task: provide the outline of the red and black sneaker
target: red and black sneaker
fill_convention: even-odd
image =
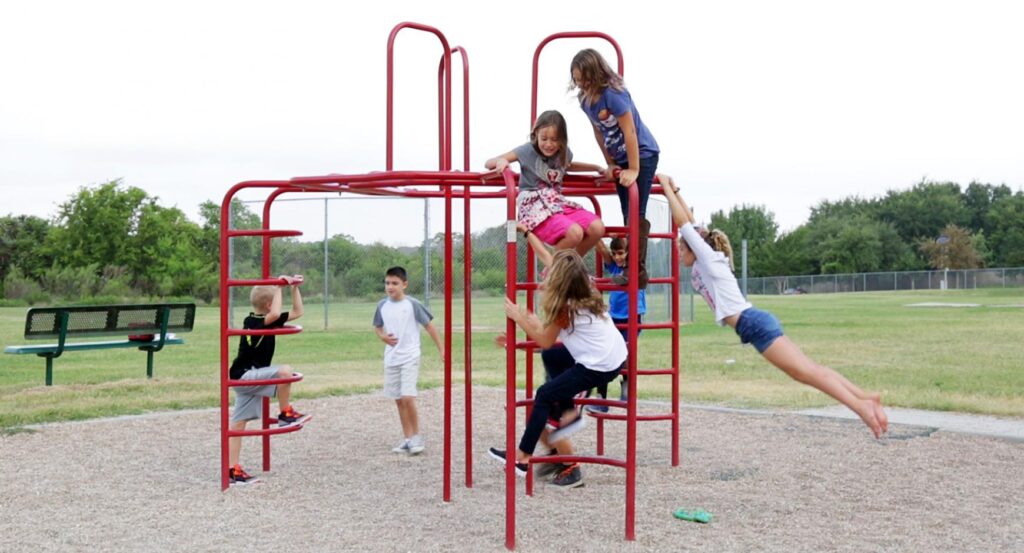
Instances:
[[[293,408],[293,406],[288,406],[284,411],[279,414],[277,418],[279,427],[285,427],[297,424],[303,424],[312,416],[310,415],[300,413]]]
[[[245,485],[259,482],[259,479],[246,473],[241,466],[236,464],[235,466],[229,468],[229,479],[230,485]]]

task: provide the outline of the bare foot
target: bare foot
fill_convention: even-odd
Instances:
[[[872,404],[876,417],[883,433],[888,431],[888,419],[881,402],[881,398],[879,393],[869,393],[868,399]]]

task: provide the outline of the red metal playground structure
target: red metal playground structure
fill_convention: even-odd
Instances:
[[[229,379],[231,337],[240,336],[294,334],[302,331],[297,325],[268,330],[247,330],[231,326],[228,301],[232,287],[284,284],[279,278],[271,278],[271,239],[301,235],[299,231],[270,229],[271,206],[281,194],[322,192],[421,198],[443,198],[445,207],[444,299],[444,394],[443,501],[451,502],[452,436],[452,202],[461,198],[464,211],[464,293],[465,311],[464,385],[465,487],[473,487],[471,305],[471,272],[470,209],[473,199],[505,199],[507,206],[507,297],[516,302],[518,291],[525,291],[527,307],[532,309],[538,284],[535,280],[533,251],[527,251],[526,282],[517,282],[516,199],[518,177],[507,168],[503,174],[470,172],[469,69],[467,51],[460,46],[451,47],[443,34],[433,27],[409,22],[396,25],[389,36],[387,58],[387,151],[385,171],[361,174],[300,177],[282,181],[249,181],[236,184],[226,193],[221,208],[220,340],[221,384],[221,488],[228,488],[228,437],[261,435],[264,471],[270,470],[270,435],[299,431],[302,424],[278,428],[269,414],[269,398],[264,398],[261,428],[236,432],[229,429],[230,387],[264,385],[302,380],[301,373],[287,379],[238,381]],[[532,462],[579,462],[617,466],[626,470],[625,539],[635,540],[636,428],[637,421],[671,421],[671,465],[679,465],[679,301],[673,301],[670,321],[637,323],[633,318],[628,325],[629,345],[628,375],[631,381],[627,402],[589,398],[580,402],[626,408],[624,412],[588,413],[597,419],[597,450],[594,456],[535,456]],[[442,53],[438,71],[439,165],[438,171],[393,171],[393,81],[394,41],[403,28],[433,33],[441,43]],[[515,421],[516,409],[524,406],[527,414],[533,402],[533,354],[537,348],[531,340],[510,340],[506,349],[506,451],[516,451]],[[463,74],[464,171],[451,170],[451,71],[453,54],[461,54]],[[670,329],[672,343],[669,369],[637,369],[636,339],[639,329]],[[262,279],[235,279],[230,275],[229,244],[234,237],[260,237],[262,241]],[[240,230],[229,228],[231,202],[238,192],[248,189],[269,189],[262,213],[262,229]],[[638,376],[670,375],[672,386],[670,413],[637,414]],[[609,36],[599,32],[566,32],[546,37],[535,50],[532,74],[531,125],[537,113],[538,62],[544,46],[557,39],[592,38],[607,40],[617,52],[619,74],[623,74],[623,57],[618,44]],[[566,176],[563,191],[566,195],[589,199],[599,217],[602,212],[595,196],[615,194],[614,187],[591,176]],[[604,456],[604,421],[624,421],[626,425],[626,459]],[[515,520],[516,480],[513,463],[505,466],[506,494],[506,548],[515,548]],[[638,251],[639,226],[637,187],[630,187],[629,227],[607,227],[608,234],[628,236],[630,251]],[[637,263],[629,264],[628,287],[617,286],[601,276],[601,262],[596,262],[597,286],[602,290],[628,290],[630,311],[637,311]],[[672,247],[671,276],[651,279],[650,283],[671,285],[671,298],[679,297],[679,259]],[[516,399],[517,349],[525,350],[525,399]],[[669,232],[651,234],[652,238],[671,239],[677,230],[673,224]],[[532,470],[525,479],[526,494],[533,494]],[[506,319],[507,336],[516,337],[515,323]]]

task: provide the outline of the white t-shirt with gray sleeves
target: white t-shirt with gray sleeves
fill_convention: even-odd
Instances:
[[[389,367],[411,362],[419,359],[421,353],[419,325],[426,325],[434,318],[424,305],[414,298],[406,296],[396,302],[388,298],[383,299],[378,303],[374,316],[373,323],[374,327],[383,328],[385,333],[393,335],[398,341],[395,345],[386,345],[384,352],[384,364]]]
[[[607,314],[598,316],[588,311],[583,311],[576,316],[571,327],[560,330],[558,338],[572,355],[576,362],[591,370],[602,372],[610,372],[620,368],[627,358],[628,352],[624,339],[612,320]]]
[[[715,315],[716,324],[724,325],[723,319],[739,313],[753,306],[743,296],[729,264],[728,258],[721,252],[716,251],[707,244],[691,223],[686,223],[680,229],[680,234],[696,257],[691,273],[691,281],[694,288],[705,300]]]

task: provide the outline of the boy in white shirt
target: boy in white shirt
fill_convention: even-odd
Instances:
[[[378,303],[373,322],[377,336],[386,344],[384,352],[384,395],[395,400],[401,422],[404,439],[392,451],[396,453],[419,454],[425,449],[424,440],[419,434],[417,409],[415,403],[421,352],[419,326],[422,324],[438,348],[442,363],[444,363],[444,352],[439,335],[432,322],[433,315],[417,300],[404,294],[408,284],[405,268],[396,266],[388,269],[384,281],[387,297]]]

